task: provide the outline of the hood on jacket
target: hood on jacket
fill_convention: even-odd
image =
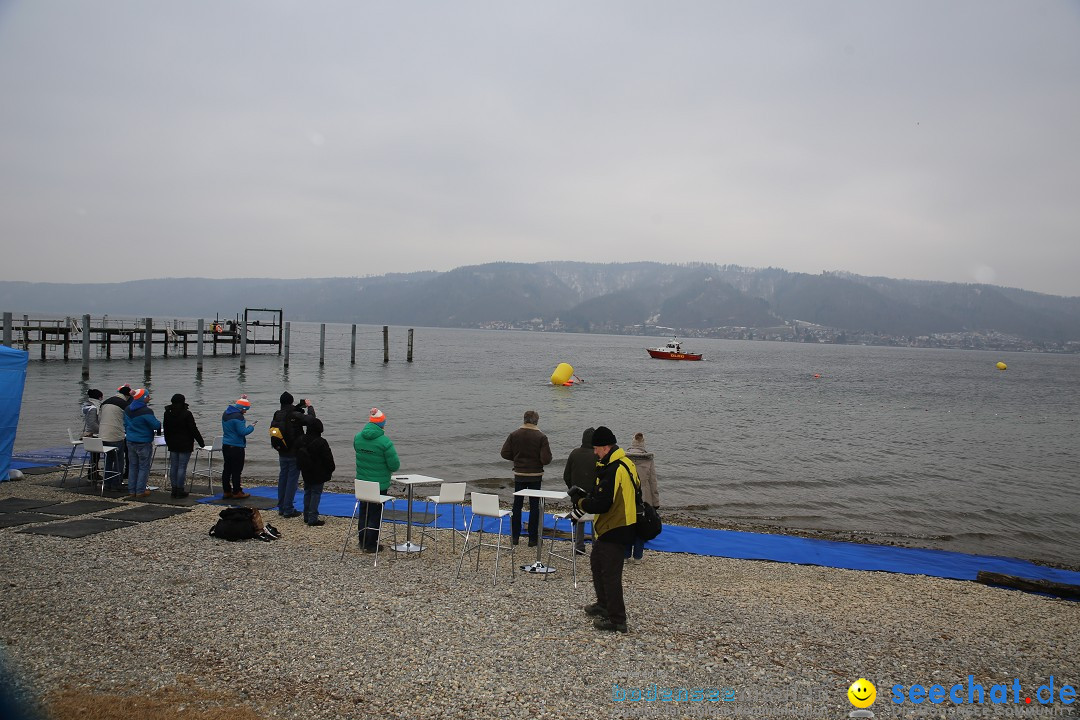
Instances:
[[[596,428],[590,427],[583,432],[582,439],[581,447],[592,449],[592,438]]]
[[[366,440],[373,440],[385,435],[383,428],[376,424],[369,421],[362,430],[360,435]]]
[[[318,437],[322,435],[324,428],[322,421],[317,418],[312,418],[307,427],[306,435],[314,437]]]
[[[242,408],[234,404],[230,404],[225,411],[224,415],[238,414],[243,414],[243,410],[247,408]]]
[[[146,402],[140,399],[141,400],[134,400],[128,405],[127,410],[128,413],[132,413],[143,408],[147,406]]]

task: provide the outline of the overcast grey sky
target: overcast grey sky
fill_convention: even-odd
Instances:
[[[500,260],[699,261],[1003,285],[1080,296],[1080,2],[1063,0],[879,1],[614,0],[413,2],[218,0],[0,0],[0,279],[70,282],[173,277],[327,277],[439,269]]]

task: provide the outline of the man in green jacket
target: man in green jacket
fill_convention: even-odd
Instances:
[[[377,408],[372,408],[366,425],[354,438],[354,448],[356,456],[356,478],[379,483],[381,492],[385,494],[392,482],[391,475],[400,468],[400,461],[393,443],[385,434],[386,415]],[[363,503],[359,515],[360,521],[359,542],[365,552],[373,553],[382,548],[378,545],[379,531],[362,529],[366,527],[379,528],[380,506],[375,503]]]

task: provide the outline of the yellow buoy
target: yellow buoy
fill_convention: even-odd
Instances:
[[[551,376],[550,381],[552,385],[560,386],[567,382],[572,376],[574,372],[574,368],[569,363],[560,363]]]
[[[1003,362],[997,362],[996,364],[996,368],[1001,371],[1007,370],[1007,365]]]

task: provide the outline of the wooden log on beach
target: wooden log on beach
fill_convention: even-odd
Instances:
[[[1003,586],[1030,592],[1045,593],[1072,600],[1080,600],[1080,585],[1073,585],[1043,580],[1030,579],[987,571],[978,571],[976,581],[983,584]]]

